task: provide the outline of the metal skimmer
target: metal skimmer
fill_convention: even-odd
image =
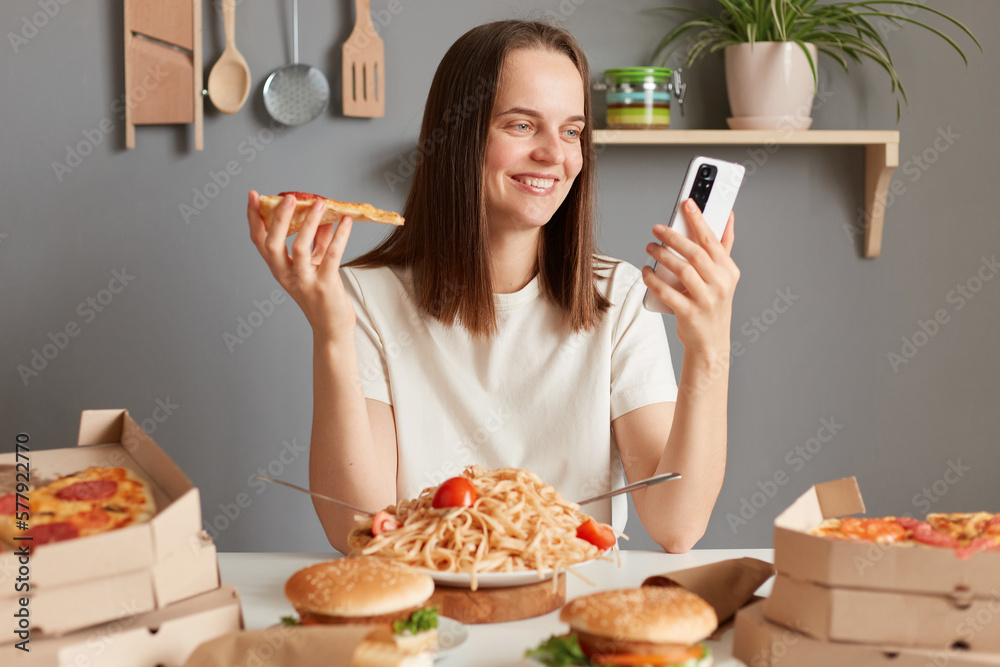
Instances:
[[[328,81],[321,71],[314,67],[299,63],[298,38],[298,0],[293,0],[293,64],[281,68],[272,72],[264,84],[263,99],[267,111],[272,118],[288,126],[297,126],[313,120],[322,114],[329,104],[330,92]]]

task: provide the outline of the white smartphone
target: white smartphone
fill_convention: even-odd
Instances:
[[[681,207],[688,198],[693,199],[701,211],[707,223],[717,238],[721,239],[744,177],[745,166],[738,164],[700,156],[694,158],[690,163],[668,225],[685,236],[691,237]],[[684,291],[683,285],[672,271],[654,261],[651,265],[658,277],[679,290]],[[672,309],[647,289],[643,303],[648,310],[660,313],[673,313]],[[670,249],[676,256],[681,257],[675,250]]]

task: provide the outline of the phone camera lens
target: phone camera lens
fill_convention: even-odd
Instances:
[[[700,170],[700,176],[703,178],[707,178],[710,174],[711,172],[710,167],[706,166],[702,166]]]

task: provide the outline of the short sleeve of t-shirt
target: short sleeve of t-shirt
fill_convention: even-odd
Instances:
[[[626,265],[632,271],[626,271],[628,290],[621,303],[618,320],[613,333],[611,367],[611,420],[650,403],[675,402],[677,397],[677,387],[671,360],[663,317],[659,314],[646,309],[643,304],[646,287],[637,268]]]
[[[354,273],[349,269],[341,269],[341,276],[347,293],[353,304],[357,320],[355,335],[359,366],[364,394],[368,397],[392,405],[390,390],[388,369],[382,340],[373,323],[369,310],[369,306]]]

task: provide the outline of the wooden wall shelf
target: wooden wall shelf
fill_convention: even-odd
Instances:
[[[865,238],[865,257],[874,258],[880,254],[886,199],[892,176],[899,163],[899,131],[813,130],[804,131],[714,130],[595,130],[595,143],[601,145],[857,145],[866,147]]]

